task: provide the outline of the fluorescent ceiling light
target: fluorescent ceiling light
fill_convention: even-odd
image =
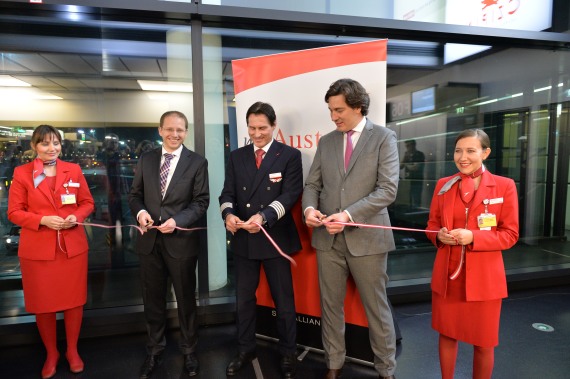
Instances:
[[[477,106],[484,105],[496,102],[500,99],[490,99],[492,100],[485,101],[471,105],[473,106]]]
[[[8,75],[0,75],[0,86],[9,87],[31,87],[31,84],[25,82]]]
[[[34,88],[0,88],[0,97],[3,101],[22,100],[62,100],[63,98],[51,94],[46,92],[40,91]]]
[[[537,92],[546,91],[544,90],[549,90],[553,87],[551,86],[545,86],[547,87],[538,88],[534,90],[535,94]]]
[[[142,90],[149,91],[174,92],[193,92],[193,88],[192,83],[182,82],[177,82],[155,81],[141,80],[137,80],[138,83]]]
[[[396,122],[396,125],[403,125],[408,123],[417,121],[430,118],[444,114],[442,113],[435,113],[433,114],[427,115],[409,119],[404,121]]]

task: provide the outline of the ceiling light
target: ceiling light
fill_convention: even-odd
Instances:
[[[0,88],[0,99],[4,101],[8,101],[31,100],[31,99],[38,100],[62,100],[62,98],[58,96],[46,92],[40,91],[34,88]]]
[[[142,90],[149,91],[174,92],[193,92],[193,88],[192,83],[182,82],[175,82],[155,81],[141,80],[137,80],[138,83]]]
[[[546,91],[544,90],[549,90],[553,87],[551,86],[546,86],[544,87],[535,89],[534,91],[535,93],[537,92]]]
[[[0,86],[9,87],[31,87],[31,84],[25,82],[8,75],[0,75]]]

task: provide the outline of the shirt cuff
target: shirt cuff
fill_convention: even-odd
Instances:
[[[348,216],[350,220],[350,222],[354,223],[354,221],[351,215],[348,211],[349,210],[345,210],[342,212],[345,212]]]
[[[149,213],[144,209],[140,210],[137,214],[136,217],[137,223],[139,218],[139,217],[141,213],[145,212]]]

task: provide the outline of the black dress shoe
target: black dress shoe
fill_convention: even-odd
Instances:
[[[185,369],[186,369],[189,376],[195,376],[198,374],[199,370],[199,363],[197,357],[195,353],[192,353],[184,355],[184,361]]]
[[[147,355],[143,364],[141,367],[140,372],[139,378],[142,379],[146,379],[150,378],[151,375],[155,368],[159,366],[162,362],[162,359],[160,355],[149,355],[151,354]]]
[[[395,379],[395,377],[396,376],[392,375],[385,377],[380,375],[379,378],[380,379]]]
[[[237,356],[229,363],[226,370],[226,374],[229,376],[235,375],[242,367],[252,361],[256,356],[255,352],[243,353],[245,352],[239,352]]]
[[[283,355],[281,359],[280,365],[282,373],[284,379],[292,379],[296,378],[296,374],[297,360],[295,354],[289,354],[287,355]]]

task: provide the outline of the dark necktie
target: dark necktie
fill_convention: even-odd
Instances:
[[[259,149],[255,151],[256,157],[256,166],[259,170],[260,165],[261,165],[263,158],[263,156],[265,152],[263,149]]]
[[[346,146],[344,160],[344,165],[345,171],[347,170],[353,150],[353,145],[351,137],[355,130],[351,130],[345,133],[347,138],[346,142]]]
[[[173,154],[165,153],[164,156],[164,161],[160,169],[160,178],[161,194],[164,196],[167,181],[168,173],[169,175],[170,163],[171,161],[174,156]]]

